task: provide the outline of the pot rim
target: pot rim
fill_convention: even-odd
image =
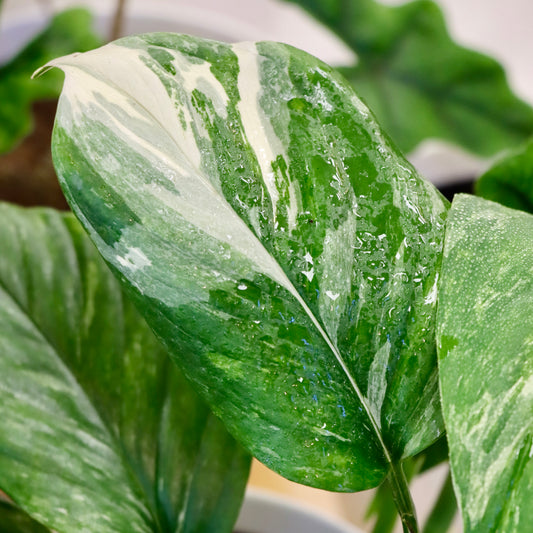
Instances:
[[[308,504],[271,490],[252,487],[248,487],[245,496],[239,517],[235,526],[235,531],[247,533],[363,533],[363,531],[346,520],[335,516],[331,513],[326,511],[320,511]],[[287,529],[287,526],[293,526],[297,529]]]

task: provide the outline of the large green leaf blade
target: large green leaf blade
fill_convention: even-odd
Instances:
[[[31,75],[36,68],[57,56],[75,52],[83,52],[101,45],[103,41],[92,30],[92,18],[89,12],[83,9],[69,9],[55,16],[51,21],[48,27],[31,42],[15,57],[6,64],[0,67],[0,154],[9,151],[25,135],[29,133],[32,127],[31,104],[40,99],[54,99],[58,97],[61,86],[61,76],[54,75],[32,82]]]
[[[439,321],[438,334],[441,393],[449,445],[453,478],[467,532],[528,532],[533,522],[533,513],[530,503],[533,498],[533,462],[531,458],[533,423],[533,216],[478,198],[460,194],[454,201],[449,215],[439,299]]]
[[[69,201],[106,260],[118,271],[147,319],[212,408],[259,459],[293,480],[335,490],[355,490],[377,485],[393,462],[428,445],[442,431],[438,404],[434,336],[436,268],[440,258],[445,202],[387,143],[374,120],[344,80],[323,63],[299,50],[273,43],[230,45],[170,34],[152,34],[121,40],[94,52],[53,62],[67,72],[56,123],[53,151],[57,171]]]
[[[60,532],[171,531],[230,531],[239,509],[250,460],[192,390],[133,307],[123,296],[120,287],[73,216],[46,210],[26,210],[0,204],[0,344],[1,348],[0,371],[0,488],[36,520]]]
[[[379,119],[384,128],[402,150],[407,152],[413,149],[424,139],[436,138],[452,142],[481,155],[491,155],[526,140],[533,133],[533,109],[512,94],[502,68],[494,59],[456,45],[448,34],[443,16],[436,3],[426,0],[411,1],[399,6],[386,6],[373,0],[333,0],[326,2],[318,0],[289,0],[301,6],[340,37],[358,55],[357,65],[340,68]]]

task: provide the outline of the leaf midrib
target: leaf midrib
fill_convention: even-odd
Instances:
[[[212,184],[208,177],[204,175],[200,169],[196,169],[195,176],[212,192],[215,197],[229,208],[231,212],[253,238],[278,267],[283,274],[287,283],[286,289],[295,297],[327,345],[335,359],[346,376],[356,396],[362,405],[388,465],[393,465],[392,456],[385,443],[378,424],[366,400],[339,351],[329,337],[320,321],[313,313],[303,298],[299,293],[276,257],[266,247],[256,234],[238,214],[230,203]],[[135,100],[169,137],[179,151],[183,151],[173,136],[142,103]],[[131,98],[127,91],[113,83],[105,82],[127,98]],[[257,160],[257,155],[251,144],[248,143]],[[279,280],[272,279],[276,283],[280,283]],[[90,72],[85,71],[88,75],[93,76]],[[152,71],[154,75],[160,77],[156,73]],[[77,64],[73,67],[80,68]],[[260,177],[264,180],[262,173]]]
[[[198,168],[198,176],[205,185],[207,185],[218,198],[229,207],[234,216],[241,221],[246,229],[278,266],[280,270],[284,275],[289,285],[288,289],[293,295],[311,320],[337,361],[362,405],[384,454],[386,460],[389,465],[392,465],[392,457],[384,441],[379,427],[366,400],[339,351],[330,338],[320,321],[311,310],[290,279],[282,265],[271,251],[266,247],[258,236],[240,216],[228,200],[217,190],[212,185],[211,181]],[[256,160],[258,159],[256,152],[252,144],[247,140],[248,144]],[[246,138],[245,128],[242,127],[243,136]],[[173,141],[174,137],[167,132]],[[263,182],[265,177],[260,173]],[[179,150],[179,145],[175,144]]]

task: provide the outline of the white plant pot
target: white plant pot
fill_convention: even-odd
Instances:
[[[362,531],[349,523],[327,515],[286,497],[282,497],[271,492],[254,489],[248,489],[239,518],[234,529],[235,533],[362,533]]]

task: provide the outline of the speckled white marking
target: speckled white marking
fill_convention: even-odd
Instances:
[[[127,252],[124,256],[118,255],[116,257],[117,261],[124,267],[134,272],[138,270],[146,267],[152,265],[151,260],[144,254],[142,250],[136,247],[130,247]]]
[[[453,425],[455,433],[461,435],[461,444],[469,453],[472,461],[469,476],[469,491],[462,494],[465,509],[472,524],[476,524],[483,518],[493,493],[492,486],[497,487],[504,471],[509,465],[509,458],[515,457],[520,446],[529,431],[529,424],[523,424],[522,430],[511,433],[507,432],[505,438],[506,446],[501,446],[494,450],[482,450],[479,445],[485,435],[490,434],[491,429],[501,424],[503,412],[511,402],[524,405],[533,405],[533,375],[527,380],[521,379],[502,395],[492,396],[489,392],[485,392],[478,402],[470,408],[463,418],[458,413],[450,418],[455,421]],[[472,419],[478,420],[474,425]]]
[[[427,295],[424,300],[424,304],[428,305],[432,305],[436,303],[437,299],[438,291],[438,283],[439,275],[437,272],[435,276],[435,281],[431,289]]]
[[[305,271],[301,271],[301,273],[305,275],[309,281],[312,281],[314,277],[315,273],[314,268],[309,269],[311,270]]]
[[[326,429],[325,425],[323,426],[314,428],[314,431],[318,434],[322,436],[331,437],[338,440],[342,442],[348,442],[351,440],[350,439],[330,431]]]
[[[354,266],[354,257],[353,250],[346,244],[353,242],[355,238],[357,223],[356,214],[350,213],[345,221],[336,229],[331,228],[327,230],[324,240],[323,252],[320,258],[321,269],[320,284],[319,309],[321,318],[330,337],[336,339],[338,326],[341,315],[338,311],[337,306],[342,306],[349,297],[352,282],[351,278]]]
[[[185,90],[188,94],[192,94],[194,90],[198,90],[202,92],[206,95],[213,105],[216,113],[223,118],[227,119],[227,107],[229,98],[224,88],[211,71],[211,65],[207,62],[191,62],[187,56],[175,50],[165,49],[165,51],[173,55],[175,59],[173,62],[175,68],[182,76],[181,81]]]
[[[325,291],[326,296],[332,300],[335,301],[340,295],[339,293],[335,293],[331,291],[327,290],[328,291]]]

